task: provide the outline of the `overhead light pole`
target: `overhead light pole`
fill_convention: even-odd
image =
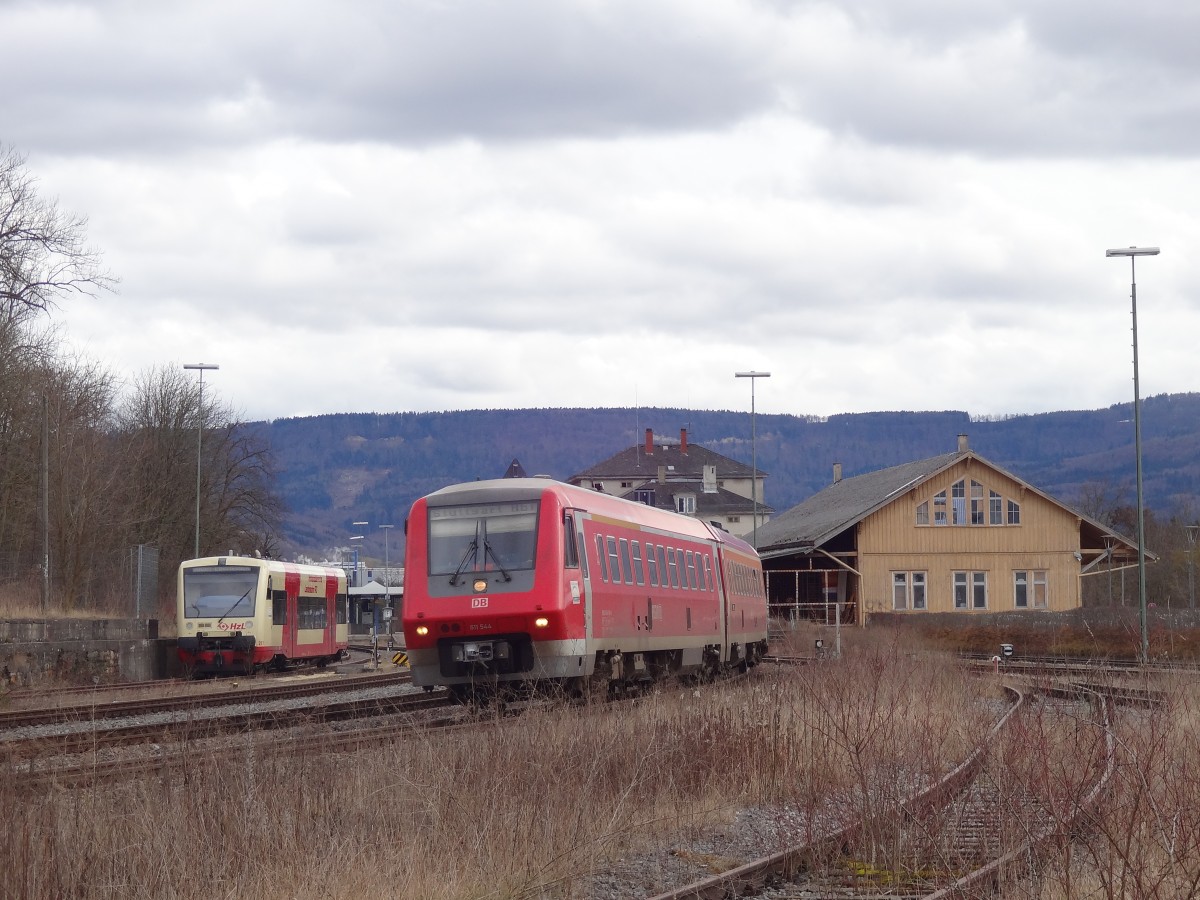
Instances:
[[[759,516],[757,490],[756,439],[755,383],[757,378],[770,378],[771,372],[748,371],[735,373],[736,378],[750,378],[751,388],[752,462],[752,485],[753,521],[752,544],[757,550],[757,527]]]
[[[1189,608],[1194,609],[1196,605],[1194,577],[1194,566],[1195,550],[1197,539],[1197,531],[1200,530],[1200,524],[1193,524],[1184,526],[1189,546],[1188,559],[1189,587]]]
[[[384,531],[385,564],[384,575],[385,590],[389,587],[388,580],[390,576],[389,558],[388,551],[388,530],[394,527],[392,524],[382,524],[377,527]],[[387,598],[390,604],[390,588],[386,593]]]
[[[202,433],[204,422],[203,394],[204,372],[208,370],[219,370],[219,364],[199,363],[182,365],[185,370],[199,370],[199,378],[197,441],[197,463],[194,558],[199,558],[200,538],[201,462]]]
[[[1145,557],[1143,474],[1141,439],[1140,391],[1139,376],[1135,261],[1138,256],[1152,256],[1161,253],[1158,247],[1132,247],[1106,250],[1106,257],[1129,257],[1131,265],[1131,294],[1134,407],[1136,489],[1139,593],[1139,615],[1141,639],[1141,660],[1144,664],[1149,662]]]

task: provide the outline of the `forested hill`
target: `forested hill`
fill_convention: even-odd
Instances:
[[[642,440],[647,427],[659,437],[678,439],[681,428],[688,429],[689,440],[748,464],[752,459],[749,412],[670,409],[526,409],[382,414],[336,414],[256,423],[268,437],[278,463],[278,488],[290,511],[284,532],[290,550],[317,555],[347,542],[356,521],[368,520],[366,554],[383,555],[380,524],[394,524],[391,541],[393,563],[402,549],[402,523],[413,500],[449,483],[502,476],[514,457],[527,472],[564,479]],[[765,502],[781,512],[830,483],[833,464],[840,461],[845,477],[955,450],[957,434],[968,434],[971,449],[1068,504],[1083,508],[1101,498],[1114,505],[1131,505],[1135,498],[1134,435],[1131,402],[1101,409],[975,420],[964,412],[884,412],[816,417],[757,414],[757,466],[766,473]],[[1143,459],[1147,507],[1161,514],[1196,515],[1200,508],[1200,394],[1159,395],[1143,400]]]

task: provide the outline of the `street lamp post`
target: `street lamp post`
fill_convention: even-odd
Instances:
[[[1189,607],[1194,610],[1196,603],[1194,581],[1194,557],[1197,538],[1197,531],[1200,530],[1200,524],[1193,524],[1184,526],[1189,545],[1188,560],[1189,586]]]
[[[384,573],[385,601],[390,608],[391,604],[390,591],[390,570],[388,550],[388,537],[389,529],[395,527],[391,524],[382,524],[377,527],[384,531],[385,564]]]
[[[202,432],[204,421],[203,394],[204,374],[205,370],[218,370],[220,365],[207,363],[183,364],[184,370],[199,370],[198,418],[197,433],[197,465],[196,488],[195,529],[194,558],[199,558],[200,536],[201,465]]]
[[[1158,255],[1160,251],[1157,247],[1132,247],[1106,250],[1106,257],[1129,257],[1131,265],[1131,294],[1135,448],[1139,593],[1139,615],[1141,638],[1141,661],[1146,664],[1149,660],[1145,558],[1143,483],[1143,474],[1141,442],[1140,387],[1139,383],[1135,257]]]
[[[759,515],[758,509],[757,486],[755,403],[755,382],[757,378],[770,378],[770,372],[747,371],[734,373],[736,378],[747,378],[751,379],[752,397],[751,415],[752,433],[752,492],[753,514],[753,529],[752,544],[757,550],[757,527]]]

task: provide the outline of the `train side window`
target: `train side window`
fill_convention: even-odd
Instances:
[[[609,581],[606,556],[603,536],[597,535],[595,539],[597,551],[598,564],[602,580],[605,582]]]
[[[696,570],[695,559],[695,554],[691,551],[686,551],[686,564],[688,576],[688,582],[693,590],[699,589]]]
[[[707,580],[704,566],[707,560],[707,556],[697,552],[697,573],[701,591],[707,591],[711,590]]]
[[[347,594],[337,594],[335,599],[336,613],[336,624],[347,624],[348,598]]]
[[[620,559],[617,547],[617,538],[608,535],[607,540],[609,563],[609,568],[611,575],[612,583],[619,583],[622,579],[620,564]]]
[[[663,545],[657,545],[657,554],[659,565],[659,580],[660,586],[665,588],[669,586],[669,578],[666,551]]]
[[[286,592],[279,590],[271,590],[272,608],[272,625],[285,625],[287,622],[287,605]]]
[[[629,541],[626,539],[620,539],[619,543],[620,549],[620,559],[621,563],[622,579],[626,584],[633,584],[633,576],[630,555]]]
[[[638,585],[644,585],[646,582],[642,555],[642,551],[640,542],[636,540],[632,542],[632,553],[634,574],[635,580]]]
[[[670,577],[671,587],[678,588],[680,585],[676,559],[676,552],[674,548],[667,548],[667,554],[668,566]]]
[[[564,515],[564,567],[569,568],[579,568],[579,559],[576,540],[576,534],[573,517],[570,515]]]
[[[647,542],[646,549],[646,562],[648,573],[648,580],[650,585],[657,587],[659,584],[658,567],[655,552],[655,546]]]
[[[689,585],[685,556],[685,552],[683,548],[676,549],[676,556],[679,572],[680,585],[683,590],[689,590]]]

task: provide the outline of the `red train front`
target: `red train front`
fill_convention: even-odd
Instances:
[[[416,502],[407,523],[406,580],[403,627],[415,684],[446,685],[460,695],[483,688],[553,683],[573,692],[757,660],[766,649],[766,605],[759,589],[756,598],[742,598],[736,628],[731,630],[730,607],[740,601],[727,591],[723,550],[732,549],[754,566],[758,558],[748,546],[691,518],[544,479],[503,479],[450,486]],[[750,606],[750,626],[741,625]]]

